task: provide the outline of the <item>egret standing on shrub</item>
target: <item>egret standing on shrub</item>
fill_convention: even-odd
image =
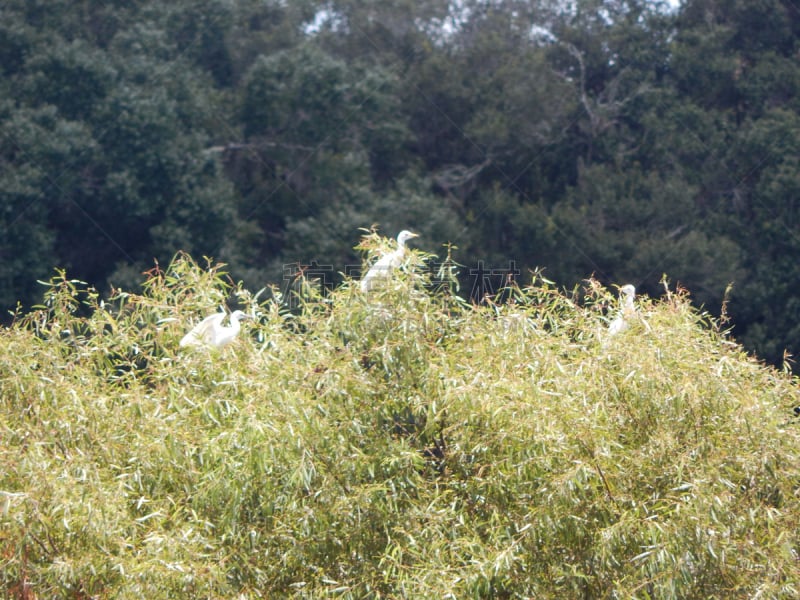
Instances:
[[[217,348],[221,348],[233,341],[241,329],[240,320],[253,318],[240,310],[235,310],[229,317],[230,325],[224,327],[222,323],[227,314],[223,312],[219,312],[205,318],[180,340],[180,347],[193,346],[209,346]]]
[[[620,288],[620,297],[622,300],[622,309],[617,317],[610,323],[608,331],[609,336],[617,334],[625,330],[628,325],[627,319],[635,313],[635,308],[634,301],[636,293],[635,287],[629,283]]]
[[[372,266],[361,280],[360,285],[362,292],[368,292],[375,288],[378,281],[385,281],[390,275],[392,270],[400,266],[406,251],[406,242],[411,239],[419,236],[407,230],[402,230],[397,237],[397,249],[384,255],[377,261]]]

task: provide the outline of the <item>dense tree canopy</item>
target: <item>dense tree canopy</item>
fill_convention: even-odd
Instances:
[[[41,293],[36,280],[48,278],[55,266],[101,287],[135,284],[155,260],[166,263],[178,249],[228,262],[234,276],[257,288],[269,283],[284,284],[288,265],[328,265],[333,273],[354,273],[359,229],[375,225],[388,236],[405,227],[420,231],[422,248],[443,254],[443,243],[454,243],[466,291],[472,290],[478,263],[497,274],[513,264],[523,282],[533,267],[544,267],[548,277],[569,288],[592,273],[606,284],[630,282],[655,295],[663,274],[692,290],[696,302],[719,311],[727,285],[733,283],[729,306],[737,337],[766,360],[780,361],[785,349],[796,350],[800,323],[800,199],[800,61],[800,10],[789,0],[686,0],[674,11],[666,3],[632,0],[411,2],[210,0],[93,2],[10,0],[0,10],[0,300],[5,308],[35,302]]]

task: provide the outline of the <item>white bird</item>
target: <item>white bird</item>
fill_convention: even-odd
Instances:
[[[406,251],[406,242],[411,239],[419,236],[407,230],[402,230],[397,237],[397,249],[382,256],[379,260],[375,262],[362,279],[360,283],[361,290],[366,293],[376,288],[379,281],[383,281],[389,277],[393,269],[398,268],[401,264]]]
[[[209,346],[217,348],[221,348],[233,341],[241,329],[240,320],[253,318],[240,310],[236,310],[229,316],[230,326],[221,325],[227,313],[219,312],[205,318],[191,329],[180,341],[180,347],[193,346]]]
[[[620,288],[620,297],[622,301],[622,309],[616,318],[610,324],[608,330],[609,336],[615,335],[625,330],[628,326],[628,319],[635,314],[635,308],[634,301],[636,293],[635,287],[629,283]]]

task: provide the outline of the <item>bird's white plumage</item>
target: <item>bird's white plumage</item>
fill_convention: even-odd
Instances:
[[[240,320],[252,318],[240,310],[235,310],[229,317],[230,324],[226,326],[222,324],[226,316],[225,312],[219,312],[205,318],[187,333],[180,341],[180,347],[193,346],[209,346],[217,348],[221,348],[233,341],[241,329]]]
[[[397,236],[397,248],[393,251],[386,254],[373,264],[361,281],[360,285],[362,292],[369,292],[377,287],[379,282],[383,281],[389,277],[393,269],[398,268],[401,264],[406,251],[406,242],[410,239],[417,237],[419,235],[403,229]]]
[[[609,335],[615,335],[625,330],[628,325],[628,320],[635,312],[634,299],[635,301],[636,290],[634,286],[630,284],[626,284],[620,288],[620,297],[622,301],[622,307],[620,312],[614,320],[610,323],[608,331]]]

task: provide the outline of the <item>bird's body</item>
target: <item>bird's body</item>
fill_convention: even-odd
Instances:
[[[617,334],[625,330],[628,326],[628,320],[635,312],[635,308],[634,301],[636,293],[636,289],[633,285],[627,284],[620,288],[620,297],[622,300],[622,308],[619,314],[609,325],[608,334],[613,335]]]
[[[225,312],[219,312],[205,318],[183,337],[180,342],[180,347],[193,346],[208,346],[218,348],[224,347],[235,339],[241,328],[240,321],[251,317],[240,310],[235,310],[229,317],[230,325],[224,327],[222,323],[226,316]]]
[[[397,237],[398,248],[393,251],[384,255],[377,261],[372,266],[361,280],[360,285],[362,292],[369,292],[377,287],[380,282],[384,281],[390,276],[392,271],[400,266],[406,251],[406,241],[419,235],[403,229]]]

